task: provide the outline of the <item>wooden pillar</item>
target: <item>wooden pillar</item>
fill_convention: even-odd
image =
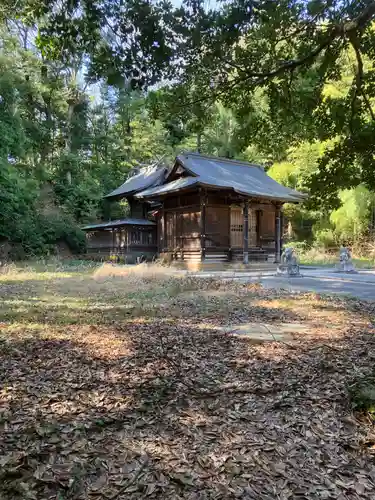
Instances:
[[[207,203],[206,197],[206,193],[202,191],[201,190],[200,197],[200,230],[201,252],[201,261],[205,261],[206,251],[206,201]]]
[[[262,211],[260,210],[256,210],[256,243],[257,247],[262,248]]]
[[[125,229],[125,233],[126,249],[126,253],[128,256],[129,252],[129,248],[131,243],[130,240],[131,235],[130,233],[130,229],[128,225]]]
[[[277,204],[275,208],[275,263],[280,263],[281,257],[281,205]]]
[[[112,229],[111,232],[112,233],[111,236],[112,236],[111,240],[112,248],[110,250],[110,257],[111,259],[115,252],[115,229]]]
[[[229,249],[228,254],[228,261],[232,261],[233,259],[232,249],[231,232],[231,205],[229,205],[228,208],[228,245]],[[226,202],[227,203],[228,203],[227,199]]]
[[[248,239],[249,225],[249,204],[247,199],[244,203],[243,210],[243,262],[244,264],[248,264],[249,260],[249,254],[248,250],[249,246],[248,243],[249,243]]]
[[[168,251],[167,232],[167,214],[163,205],[163,249],[164,251]]]

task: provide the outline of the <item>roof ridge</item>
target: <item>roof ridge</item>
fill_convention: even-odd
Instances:
[[[201,158],[204,158],[212,160],[218,160],[223,162],[239,164],[245,166],[256,167],[260,168],[264,171],[264,167],[262,165],[255,163],[251,163],[244,160],[229,159],[229,158],[222,157],[209,155],[204,155],[198,152],[190,151],[186,152],[182,152],[177,156],[197,156]]]
[[[129,176],[124,182],[124,183],[129,179],[136,176],[136,175],[140,175],[149,171],[156,169],[165,167],[166,166],[159,162],[157,162],[149,165],[137,166],[133,166],[129,171]],[[134,172],[133,176],[131,174]]]

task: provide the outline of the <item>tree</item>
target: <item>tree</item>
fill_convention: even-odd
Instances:
[[[214,9],[206,10],[200,0],[186,0],[179,9],[164,1],[150,3],[143,0],[112,1],[94,0],[65,0],[54,2],[24,0],[20,11],[30,19],[43,20],[39,28],[38,45],[52,57],[62,57],[77,50],[77,43],[89,58],[89,74],[96,77],[103,76],[109,80],[126,78],[132,86],[143,87],[172,77],[174,89],[183,86],[185,98],[178,101],[180,109],[221,100],[253,128],[252,135],[259,144],[271,147],[269,138],[279,136],[277,154],[281,156],[281,146],[288,148],[291,141],[340,138],[335,147],[321,161],[316,175],[311,178],[310,188],[317,199],[335,193],[338,185],[345,187],[363,182],[375,187],[374,150],[375,115],[372,101],[375,97],[374,68],[365,64],[366,59],[373,60],[375,53],[375,34],[371,24],[375,14],[375,0],[282,0],[275,2],[264,0],[231,1],[214,5]],[[327,84],[342,80],[343,60],[351,50],[354,56],[355,65],[348,94],[340,98],[328,98],[323,94]],[[264,100],[266,118],[258,115],[254,102],[260,98]],[[319,188],[322,182],[325,186],[324,194]]]
[[[104,214],[103,196],[123,182],[132,166],[153,162],[164,155],[172,156],[173,152],[166,138],[167,134],[161,122],[151,120],[142,93],[132,91],[125,85],[113,87],[103,83],[99,86],[89,87],[82,77],[83,65],[77,58],[70,66],[59,60],[51,61],[46,59],[37,51],[26,48],[21,37],[10,34],[7,26],[3,26],[1,32],[2,50],[0,56],[0,129],[2,136],[0,147],[0,237],[6,237],[17,249],[13,255],[20,257],[47,253],[53,250],[56,240],[63,238],[77,249],[81,249],[83,233],[79,231],[79,225],[90,220],[100,219]],[[124,216],[123,209],[119,213],[119,217]]]

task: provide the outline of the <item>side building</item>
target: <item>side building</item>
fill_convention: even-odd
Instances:
[[[160,185],[164,182],[168,169],[164,166],[157,165],[131,171],[130,177],[119,187],[104,197],[110,202],[126,199],[129,206],[129,216],[121,219],[87,225],[82,229],[86,232],[87,248],[87,257],[94,259],[105,260],[109,259],[131,264],[146,260],[153,260],[157,255],[157,223],[151,212],[154,204],[147,201],[135,199],[135,194],[143,190]]]

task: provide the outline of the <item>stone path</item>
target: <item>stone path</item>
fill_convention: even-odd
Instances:
[[[248,340],[252,343],[258,343],[280,341],[289,342],[293,342],[293,333],[299,333],[306,332],[307,328],[306,324],[298,323],[285,323],[277,325],[265,323],[258,323],[250,322],[236,325],[232,325],[218,328],[221,330],[232,335],[244,338]]]

